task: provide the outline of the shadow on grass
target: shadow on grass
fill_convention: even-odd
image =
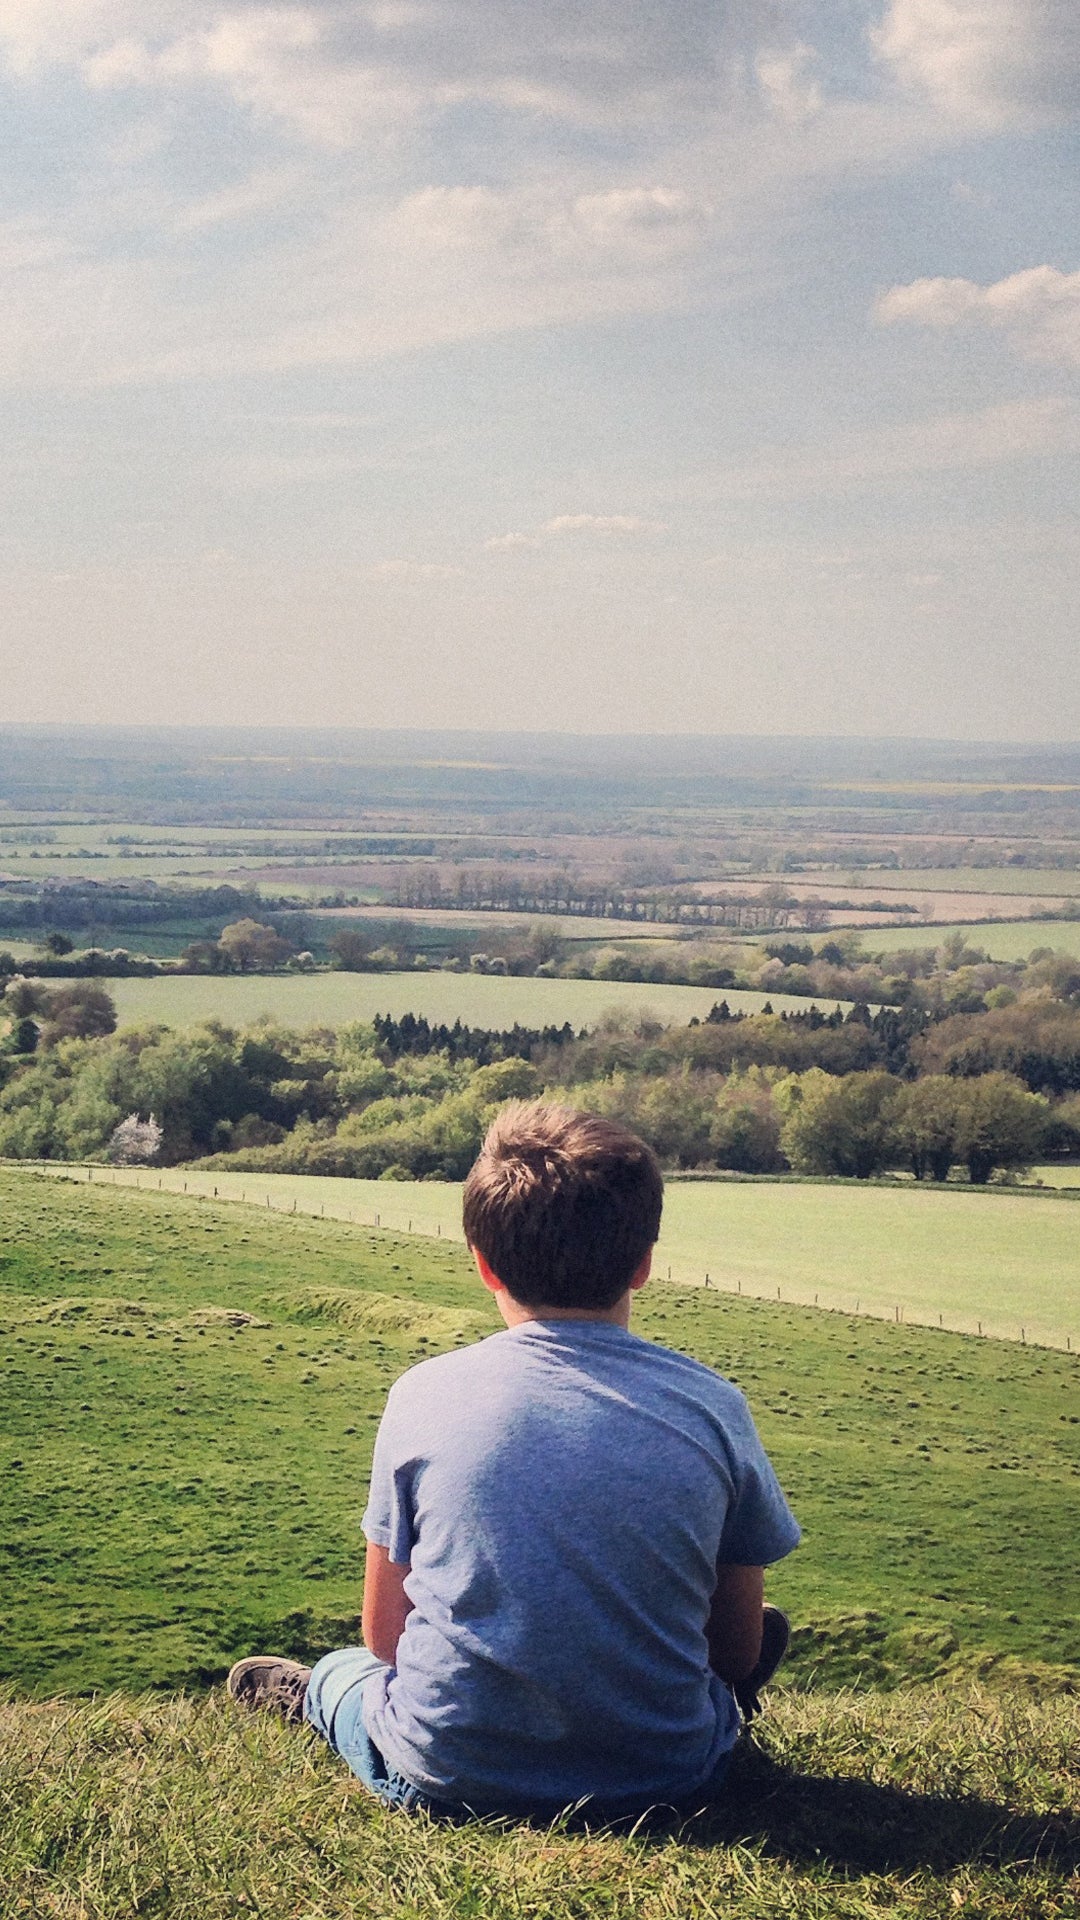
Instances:
[[[723,1800],[682,1825],[679,1836],[687,1846],[708,1847],[736,1844],[759,1845],[766,1855],[800,1863],[814,1862],[857,1872],[945,1872],[966,1862],[1001,1867],[1043,1867],[1066,1873],[1080,1868],[1080,1818],[1064,1813],[1026,1815],[982,1798],[924,1795],[856,1779],[805,1774],[784,1768],[753,1747],[741,1751],[729,1777]]]

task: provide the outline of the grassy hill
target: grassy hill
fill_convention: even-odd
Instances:
[[[535,1829],[495,1822],[450,1829],[380,1809],[309,1734],[235,1713],[221,1695],[118,1697],[91,1703],[0,1704],[0,1911],[7,1920],[106,1920],[134,1914],[166,1920],[597,1920],[885,1920],[1069,1920],[1076,1915],[1080,1828],[1072,1795],[1080,1716],[1076,1698],[1037,1701],[1022,1692],[973,1685],[881,1695],[775,1693],[760,1731],[736,1758],[725,1805],[675,1832],[624,1836]]]
[[[341,1223],[3,1172],[0,1182],[0,1666],[11,1692],[0,1712],[0,1913],[8,1920],[149,1914],[192,1920],[257,1913],[275,1920],[468,1920],[504,1915],[606,1920],[790,1915],[799,1920],[956,1914],[1030,1920],[1077,1914],[1078,1819],[1069,1811],[1080,1725],[1073,1569],[1080,1445],[1076,1356],[656,1284],[641,1297],[640,1329],[732,1372],[746,1389],[807,1536],[773,1577],[770,1591],[797,1619],[794,1657],[760,1734],[740,1757],[726,1808],[668,1836],[579,1835],[494,1825],[452,1831],[382,1813],[306,1735],[233,1714],[216,1683],[235,1654],[262,1645],[309,1655],[354,1630],[359,1603],[360,1518],[374,1426],[388,1382],[415,1357],[481,1335],[497,1324],[459,1246]]]
[[[66,1184],[6,1170],[0,1177],[0,1615],[0,1677],[37,1692],[206,1683],[254,1641],[309,1651],[352,1631],[359,1605],[360,1526],[373,1432],[388,1384],[412,1359],[492,1330],[498,1323],[461,1246],[322,1220],[187,1200],[163,1192]],[[807,1534],[803,1547],[773,1575],[774,1594],[801,1622],[795,1670],[829,1683],[932,1675],[1003,1659],[1080,1665],[1070,1544],[1079,1536],[1077,1356],[659,1283],[644,1292],[637,1326],[716,1365],[743,1385]]]
[[[669,1178],[655,1271],[699,1286],[708,1272],[713,1288],[773,1298],[779,1285],[784,1302],[896,1317],[960,1332],[978,1332],[1080,1351],[1080,1265],[1075,1254],[1080,1217],[1075,1196],[953,1185],[942,1188],[910,1183]],[[46,1178],[86,1178],[245,1202],[249,1206],[298,1212],[461,1240],[461,1186],[433,1181],[369,1181],[321,1176],[202,1170],[185,1165],[162,1170],[87,1169],[46,1162],[40,1168]],[[1044,1168],[1046,1183],[1080,1173],[1080,1168]]]

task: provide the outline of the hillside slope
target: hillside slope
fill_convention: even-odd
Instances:
[[[480,1336],[498,1323],[461,1246],[150,1192],[71,1185],[0,1173],[0,1678],[34,1694],[206,1685],[259,1641],[305,1655],[353,1634],[360,1601],[361,1515],[374,1430],[389,1382],[415,1358]],[[645,1289],[635,1322],[646,1334],[704,1359],[742,1384],[806,1533],[802,1547],[772,1575],[771,1593],[796,1619],[793,1673],[818,1685],[880,1685],[957,1673],[1080,1669],[1071,1543],[1080,1537],[1078,1356],[681,1288],[658,1282]]]
[[[9,1920],[110,1920],[134,1914],[172,1920],[478,1920],[778,1920],[867,1920],[888,1915],[907,1920],[1069,1920],[1079,1912],[1080,1827],[1069,1770],[1080,1745],[1080,1705],[1075,1697],[1046,1701],[977,1687],[862,1695],[774,1694],[760,1736],[738,1756],[726,1803],[675,1832],[629,1837],[536,1830],[497,1822],[452,1829],[378,1808],[313,1737],[266,1718],[240,1716],[218,1691],[200,1698],[162,1696],[0,1706],[0,1914]]]

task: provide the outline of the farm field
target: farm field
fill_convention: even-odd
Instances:
[[[359,1521],[375,1423],[388,1385],[404,1366],[498,1324],[460,1246],[300,1216],[283,1218],[151,1192],[41,1180],[2,1172],[0,1531],[4,1618],[0,1672],[20,1693],[206,1684],[252,1644],[309,1653],[354,1630],[359,1601]],[[1021,1674],[1042,1662],[1079,1665],[1068,1541],[1077,1536],[1077,1356],[657,1284],[640,1298],[639,1330],[730,1372],[745,1389],[806,1533],[803,1547],[772,1576],[772,1592],[797,1620],[793,1676],[813,1685],[879,1685],[993,1669]]]
[[[662,1234],[654,1270],[661,1278],[702,1286],[707,1272],[712,1289],[775,1300],[778,1287],[783,1301],[893,1319],[898,1308],[904,1321],[966,1332],[1017,1339],[1080,1350],[1080,1266],[1076,1254],[1080,1215],[1072,1199],[1008,1193],[788,1181],[673,1181],[667,1186]],[[96,1170],[92,1184],[128,1185],[240,1201],[253,1211],[275,1209],[370,1224],[394,1231],[460,1241],[460,1187],[450,1183],[370,1181],[173,1168],[159,1173]]]
[[[562,940],[572,942],[600,942],[638,940],[671,942],[677,938],[677,929],[670,923],[537,912],[525,912],[472,908],[462,910],[404,907],[382,903],[359,907],[349,906],[313,910],[311,920],[319,926],[320,938],[329,938],[341,925],[373,920],[381,924],[401,922],[415,929],[428,928],[459,934],[469,930],[493,929],[504,933],[513,927],[527,931],[538,926],[556,931]],[[731,930],[723,929],[717,934],[728,945]]]
[[[797,902],[824,897],[844,901],[848,906],[835,908],[830,915],[831,925],[895,925],[901,927],[1021,915],[1026,907],[1032,918],[1064,899],[1074,897],[1071,888],[1059,887],[1048,893],[990,890],[985,887],[936,889],[920,887],[918,871],[909,876],[890,873],[866,883],[841,876],[811,880],[785,877],[784,884],[790,897]],[[710,883],[701,890],[705,897],[722,896],[729,888],[726,882]],[[895,921],[882,919],[883,914],[896,915]],[[758,883],[754,880],[745,882],[749,889]]]
[[[367,974],[341,972],[262,976],[183,976],[111,981],[121,1026],[158,1022],[181,1027],[210,1017],[241,1025],[266,1014],[295,1028],[370,1020],[377,1014],[426,1016],[431,1022],[506,1029],[517,1023],[533,1027],[569,1023],[575,1028],[589,1027],[612,1008],[634,1017],[642,1013],[667,1025],[705,1018],[716,1002],[725,998],[733,1011],[758,1012],[769,999],[775,1011],[806,1011],[806,998],[669,985],[488,976],[419,970],[401,973]],[[824,1012],[839,1004],[830,1000],[822,1003]]]
[[[969,945],[985,952],[991,959],[1004,961],[1025,960],[1036,948],[1045,947],[1080,955],[1080,920],[1032,920],[918,924],[907,927],[883,927],[866,930],[863,943],[867,951],[885,953],[893,950],[940,946],[950,935],[961,934]]]
[[[1080,895],[1080,868],[960,867],[851,870],[837,867],[816,871],[811,877],[815,883],[833,890],[876,892],[879,888],[904,889],[918,893],[959,893],[1069,897]],[[808,876],[796,875],[791,878],[803,885],[808,884]]]

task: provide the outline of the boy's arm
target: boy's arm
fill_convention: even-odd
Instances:
[[[706,1626],[710,1666],[719,1677],[730,1684],[739,1681],[751,1673],[760,1655],[762,1636],[764,1568],[721,1563],[717,1568],[717,1581]]]
[[[395,1664],[398,1642],[413,1604],[403,1589],[411,1566],[392,1562],[385,1547],[368,1542],[367,1546],[362,1621],[364,1643],[370,1652],[391,1665]]]

